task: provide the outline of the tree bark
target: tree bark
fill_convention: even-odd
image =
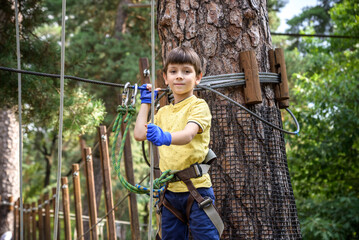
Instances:
[[[121,40],[121,34],[124,34],[126,31],[126,26],[127,14],[126,5],[127,5],[132,1],[126,0],[121,0],[119,4],[118,4],[116,17],[115,24],[115,37],[119,40]]]
[[[208,101],[213,116],[211,134],[211,147],[219,157],[212,167],[211,176],[216,197],[216,204],[225,223],[225,229],[222,239],[301,239],[301,234],[287,164],[284,139],[282,133],[269,127],[221,97],[209,92],[200,92],[201,96]],[[252,0],[239,1],[231,0],[200,1],[194,0],[163,0],[158,3],[157,18],[159,36],[162,48],[162,58],[165,59],[170,50],[180,45],[192,47],[200,55],[202,63],[204,76],[243,72],[239,63],[239,53],[243,51],[254,50],[260,72],[269,72],[268,51],[272,47],[266,7],[266,1]],[[274,98],[274,86],[270,84],[262,84],[262,103],[246,107],[255,112],[276,125],[281,126],[281,117],[278,105]],[[238,87],[224,88],[220,91],[238,102],[244,104],[244,91],[242,86]]]
[[[14,201],[19,198],[19,124],[16,118],[15,111],[14,109],[5,108],[1,108],[0,111],[0,164],[1,168],[0,175],[0,194],[3,200],[7,200],[9,195],[13,196]],[[0,206],[0,236],[5,232],[9,231],[13,231],[13,212],[9,212],[8,206]]]

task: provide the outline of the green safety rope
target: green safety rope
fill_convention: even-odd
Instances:
[[[120,164],[123,153],[124,148],[127,134],[132,121],[134,116],[136,112],[135,108],[132,106],[127,106],[119,105],[117,109],[118,115],[113,126],[112,130],[115,134],[114,139],[112,145],[112,163],[122,185],[128,190],[135,193],[140,194],[150,194],[150,189],[146,187],[136,184],[134,186],[128,182],[126,180],[122,175],[120,169]],[[158,197],[160,193],[164,190],[166,183],[171,180],[174,176],[174,174],[171,174],[171,170],[166,170],[168,171],[163,172],[161,176],[153,181],[153,187],[154,185],[153,191],[157,195],[154,197]],[[125,130],[122,135],[122,139],[117,160],[115,154],[116,146],[118,137],[121,130],[121,126],[123,118],[126,114],[127,113],[124,123],[127,123]]]

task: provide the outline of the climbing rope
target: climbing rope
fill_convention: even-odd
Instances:
[[[153,181],[152,188],[145,187],[141,185],[137,184],[134,186],[125,179],[121,173],[120,165],[127,135],[130,126],[136,113],[134,106],[137,92],[137,84],[135,85],[135,89],[131,97],[131,104],[127,105],[129,97],[129,92],[128,88],[131,84],[127,83],[124,90],[122,94],[122,105],[119,105],[117,109],[118,114],[115,121],[113,126],[112,131],[115,132],[113,141],[112,146],[112,163],[119,179],[122,185],[128,190],[135,193],[140,194],[150,194],[151,192],[156,194],[155,197],[159,197],[159,195],[164,189],[167,182],[171,180],[174,176],[170,170],[163,172],[161,176]],[[122,138],[117,159],[116,156],[116,151],[117,141],[119,137],[121,130],[121,126],[122,122],[126,123],[126,127],[122,134]],[[124,120],[125,114],[126,116]]]

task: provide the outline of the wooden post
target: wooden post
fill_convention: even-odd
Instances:
[[[44,240],[44,225],[43,208],[42,201],[40,198],[38,201],[38,213],[39,229],[38,227],[39,231],[39,240]]]
[[[147,74],[147,70],[148,72],[149,73],[149,63],[148,58],[140,58],[139,61],[139,67],[141,82],[142,84],[149,83],[150,83],[150,75],[151,74]]]
[[[262,97],[260,84],[259,79],[259,74],[258,65],[256,59],[255,53],[252,49],[251,51],[239,52],[240,65],[245,75],[245,82],[246,82],[244,90],[246,104],[253,104],[262,103]]]
[[[62,194],[63,212],[64,221],[65,235],[65,240],[71,240],[71,229],[70,210],[70,202],[68,188],[68,182],[67,177],[63,177],[61,178],[62,190]]]
[[[81,237],[80,240],[85,238],[80,236],[84,235],[83,221],[82,216],[82,212],[81,193],[80,172],[79,171],[79,164],[73,164],[72,167],[73,178],[74,196],[75,208],[76,228],[78,238]]]
[[[30,214],[29,210],[30,206],[29,204],[23,204],[24,211],[23,209],[24,221],[23,225],[24,227],[24,238],[25,240],[29,240],[31,236],[30,233]]]
[[[95,191],[94,180],[93,169],[91,148],[86,148],[85,147],[84,152],[85,160],[84,158],[85,165],[86,185],[87,185],[88,193],[87,192],[88,199],[90,224],[90,228],[94,225],[95,225],[97,220],[96,203]],[[92,240],[97,240],[97,226],[90,231],[90,235]]]
[[[44,202],[43,202],[45,210],[44,231],[45,229],[45,239],[51,239],[51,232],[50,215],[50,208],[49,193],[45,193],[43,198]]]
[[[163,77],[163,73],[162,69],[158,69],[156,73],[156,88],[166,89],[167,87],[166,82],[165,84],[165,79]],[[162,107],[169,104],[168,100],[166,96],[165,96],[161,99],[160,100],[160,106]]]
[[[19,199],[15,202],[14,217],[14,227],[13,238],[14,240],[18,240],[19,238]],[[1,195],[0,197],[0,202],[1,200]]]
[[[8,197],[9,207],[9,211],[13,211],[14,209],[13,201],[13,197],[11,196]]]
[[[107,214],[114,206],[112,193],[111,172],[110,161],[108,147],[108,141],[106,125],[98,127],[99,145],[101,164],[103,176],[103,180],[104,192],[106,212]],[[106,227],[107,225],[107,239],[112,240],[116,240],[115,212],[113,211],[107,215]]]
[[[56,198],[56,191],[57,191],[56,187],[53,187],[52,190],[52,204],[53,212],[53,216],[55,216],[56,200],[55,202]],[[59,220],[58,222],[58,227],[57,236],[57,240],[60,240],[60,227],[61,225]],[[53,219],[54,221],[54,225],[55,223],[55,217]]]
[[[32,223],[31,227],[32,226],[31,230],[32,236],[32,240],[37,240],[37,233],[36,235],[37,229],[37,224],[36,217],[37,215],[36,202],[33,202],[31,206]]]
[[[138,214],[137,201],[136,194],[131,192],[130,193],[128,198],[129,204],[129,208],[131,227],[132,239],[135,240],[140,239],[140,231]],[[130,133],[128,132],[126,137],[124,151],[124,160],[126,177],[128,182],[134,186],[135,182],[133,170],[133,162],[132,157],[131,146]],[[125,128],[124,124],[121,124],[121,132],[124,133]]]
[[[281,80],[280,84],[278,84],[275,88],[275,97],[279,104],[279,108],[285,108],[289,107],[289,90],[287,77],[286,68],[284,57],[284,53],[282,49],[278,48],[274,50],[272,49],[268,51],[269,60],[270,66],[270,70],[271,72],[280,74]]]

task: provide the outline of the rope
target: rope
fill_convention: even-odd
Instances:
[[[66,7],[66,0],[62,0],[62,18],[61,45],[61,61],[60,84],[60,104],[59,123],[58,146],[58,157],[57,180],[56,194],[55,209],[55,213],[54,230],[53,239],[55,240],[57,239],[58,229],[59,201],[59,198],[60,194],[59,194],[61,174],[62,160],[62,141],[63,119],[63,109],[64,87],[64,76],[65,48],[65,29]]]
[[[113,211],[131,194],[129,193],[126,195],[114,205],[114,207],[109,210],[106,215],[105,215],[93,225],[88,229],[89,230],[84,233],[84,234],[77,238],[77,240],[80,240],[81,239],[87,234],[95,227],[99,224]],[[146,175],[140,182],[141,183],[150,175]]]
[[[152,66],[151,79],[152,89],[154,90],[155,88],[155,15],[154,11],[155,7],[155,1],[151,0],[151,68]],[[154,143],[150,142],[150,157],[151,161],[150,174],[150,192],[149,213],[148,234],[148,240],[151,240],[152,232],[152,223],[153,201],[153,193],[154,165],[154,159],[153,144]],[[155,91],[151,91],[151,122],[154,123],[154,113],[155,109],[154,108],[155,98],[154,93]]]
[[[23,198],[22,194],[23,190],[22,167],[23,157],[22,146],[23,148],[22,137],[22,100],[22,96],[21,73],[18,73],[18,97],[19,119],[19,173],[20,195],[20,240],[23,240]],[[15,0],[15,14],[16,32],[16,36],[17,58],[17,66],[18,70],[21,70],[21,64],[20,45],[19,34],[18,7],[18,2],[19,1]]]
[[[112,131],[115,132],[114,139],[112,145],[112,163],[119,179],[122,185],[128,190],[134,193],[141,194],[145,194],[156,193],[156,197],[158,197],[160,193],[164,190],[166,182],[170,181],[174,176],[171,172],[171,170],[168,170],[162,173],[162,174],[159,178],[154,180],[150,189],[139,184],[133,185],[126,181],[126,179],[122,176],[120,167],[121,159],[123,155],[123,152],[128,131],[131,124],[133,118],[136,113],[135,108],[132,106],[127,107],[121,104],[118,108],[118,115],[114,124]],[[123,123],[127,123],[124,131],[122,135],[122,139],[117,160],[116,157],[116,151],[117,140],[119,136],[121,130],[121,126],[123,118],[126,113],[128,113]]]

